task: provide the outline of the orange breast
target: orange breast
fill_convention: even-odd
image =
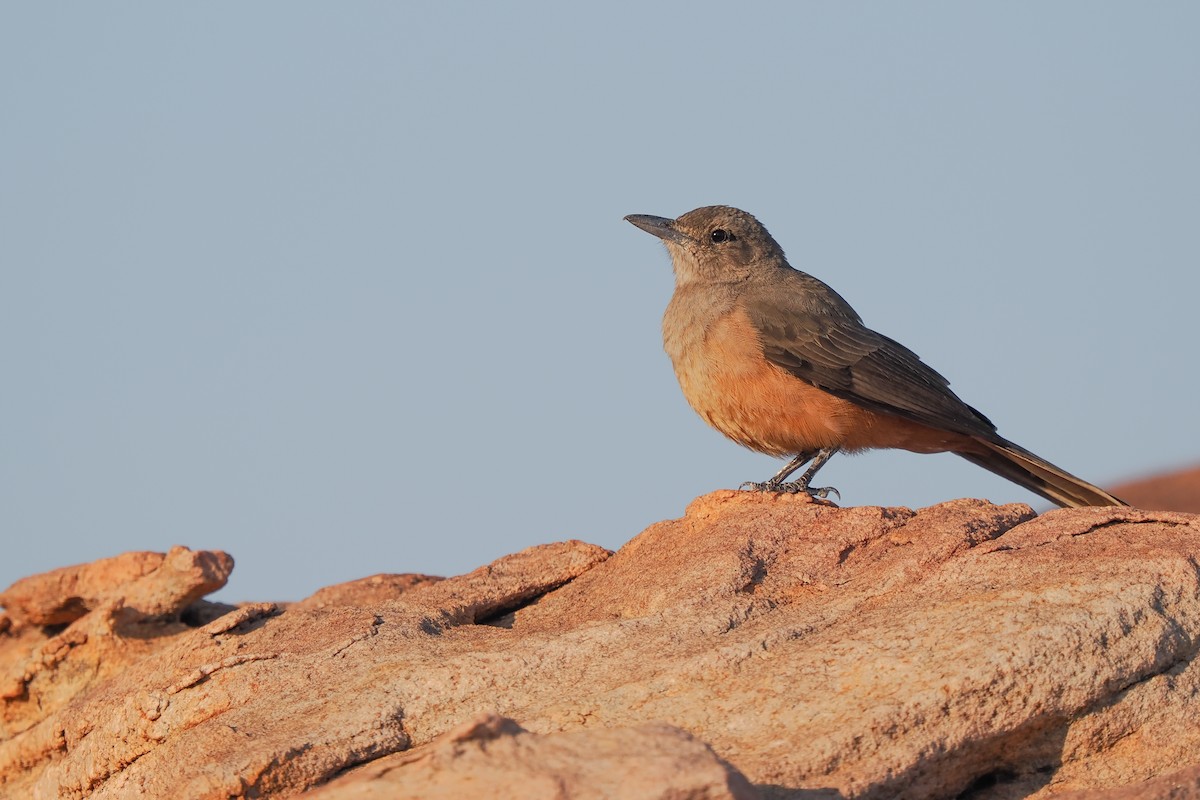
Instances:
[[[673,356],[675,372],[687,400],[702,418],[729,438],[753,450],[779,456],[834,446],[850,451],[883,447],[928,452],[962,449],[971,442],[967,437],[938,430],[884,413],[876,413],[819,389],[764,359],[758,336],[744,311],[736,310],[721,317],[694,346]]]

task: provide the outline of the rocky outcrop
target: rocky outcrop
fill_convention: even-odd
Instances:
[[[111,614],[126,609],[138,619],[173,614],[204,596],[224,586],[233,567],[233,560],[225,552],[195,553],[179,546],[168,553],[134,552],[84,565],[59,569],[18,581],[0,595],[0,606],[6,608],[10,617],[28,624],[50,626],[72,623],[92,612]]]
[[[1154,476],[1123,484],[1115,490],[1116,495],[1135,506],[1142,508],[1200,513],[1200,466]]]
[[[195,600],[229,557],[175,549],[154,569],[128,565],[90,583],[55,573],[21,582],[3,595],[8,615],[0,619],[0,796],[21,798],[270,797],[309,791],[316,797],[471,796],[464,787],[489,786],[489,797],[1046,797],[1101,790],[1157,798],[1198,796],[1200,692],[1200,516],[1119,508],[1059,510],[1036,516],[1029,507],[962,500],[927,508],[839,508],[802,497],[722,491],[695,500],[683,518],[653,525],[614,554],[578,541],[534,547],[455,579],[384,575],[325,589],[300,604],[221,607]],[[193,589],[148,590],[156,575],[168,582],[190,575]],[[174,597],[170,604],[120,598]]]

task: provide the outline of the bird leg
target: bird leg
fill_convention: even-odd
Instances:
[[[819,451],[806,451],[798,454],[770,479],[765,482],[745,482],[739,486],[739,489],[746,490],[772,492],[785,491],[780,489],[784,480],[816,455]]]
[[[762,483],[749,482],[741,486],[760,491],[791,493],[805,493],[824,500],[831,492],[840,498],[840,493],[835,487],[810,487],[810,483],[817,472],[840,448],[834,447],[827,447],[815,452],[801,452],[769,481]],[[811,463],[803,474],[796,481],[784,482],[787,477],[811,459]]]
[[[840,500],[840,493],[835,487],[810,487],[810,483],[817,472],[841,448],[835,447],[827,447],[819,450],[813,458],[805,472],[794,482],[784,483],[779,486],[779,491],[794,493],[804,492],[812,496],[824,499],[831,493],[835,494]]]

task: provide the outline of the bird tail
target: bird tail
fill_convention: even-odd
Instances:
[[[1063,507],[1098,506],[1124,506],[1128,504],[1102,489],[1078,478],[1011,442],[1001,439],[995,441],[976,439],[985,449],[979,452],[959,452],[960,456],[1037,494]]]

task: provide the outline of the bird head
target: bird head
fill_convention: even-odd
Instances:
[[[690,211],[675,219],[636,214],[624,217],[632,224],[662,239],[671,256],[677,282],[681,284],[694,281],[715,282],[732,282],[744,280],[757,270],[787,268],[783,251],[764,226],[750,213],[728,206],[707,206]]]

